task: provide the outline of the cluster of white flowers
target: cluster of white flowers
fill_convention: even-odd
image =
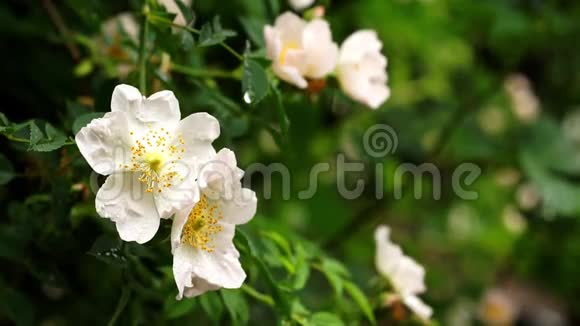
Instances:
[[[329,23],[319,17],[307,21],[291,12],[285,12],[276,19],[274,26],[268,25],[264,27],[264,36],[266,43],[268,57],[272,62],[273,71],[279,78],[302,89],[308,88],[309,80],[316,80],[323,79],[334,72],[343,91],[352,98],[374,109],[379,107],[390,97],[390,90],[387,85],[387,58],[381,53],[382,45],[375,31],[369,30],[358,31],[349,36],[340,47],[333,41]],[[294,8],[301,8],[304,1],[292,1]]]
[[[411,258],[403,254],[401,248],[397,245],[391,242],[389,238],[390,229],[386,226],[382,225],[375,230],[376,253],[375,260],[376,267],[380,274],[390,282],[395,292],[390,298],[393,300],[401,301],[419,317],[424,320],[428,320],[432,313],[432,309],[421,300],[418,295],[426,290],[424,282],[425,271],[423,267],[416,262]]]
[[[80,151],[94,171],[108,177],[96,196],[96,209],[99,215],[114,222],[121,238],[126,241],[146,242],[152,239],[158,230],[161,219],[168,219],[175,215],[171,232],[174,276],[179,292],[178,298],[195,296],[210,290],[222,288],[240,288],[246,276],[239,262],[239,254],[233,244],[235,225],[248,222],[255,215],[257,200],[254,191],[242,188],[240,180],[244,172],[237,168],[235,156],[231,150],[223,149],[216,153],[211,143],[220,135],[219,121],[207,113],[195,113],[182,119],[178,101],[172,91],[162,91],[145,98],[135,87],[120,84],[114,90],[111,102],[111,111],[101,118],[93,120],[76,134],[76,142]]]

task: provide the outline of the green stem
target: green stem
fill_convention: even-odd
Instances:
[[[201,35],[201,31],[197,29],[193,28],[189,26],[186,26],[174,23],[166,18],[153,15],[149,15],[149,19],[156,22],[165,24],[174,27],[188,31],[197,35]],[[229,46],[229,45],[222,41],[222,42],[218,43],[225,49],[238,59],[238,60],[243,61],[244,59],[243,55],[242,55]]]
[[[4,134],[5,137],[9,140],[22,143],[30,143],[30,140],[28,139],[18,137],[8,134]],[[65,141],[64,146],[69,145],[73,145],[77,143],[71,138],[73,137],[69,137],[69,140]]]
[[[139,71],[139,88],[142,94],[146,97],[146,40],[148,32],[149,7],[146,4],[143,9],[143,14],[141,30],[140,36],[139,51],[138,63]]]
[[[122,313],[128,302],[130,297],[130,290],[127,286],[123,286],[122,293],[117,305],[116,309],[108,324],[108,326],[114,326],[116,322],[120,315]]]
[[[173,63],[171,65],[171,70],[176,72],[196,78],[202,77],[215,78],[222,78],[240,80],[241,78],[237,72],[238,71],[229,71],[213,69],[209,70],[210,69],[196,69],[181,65]]]
[[[269,306],[274,306],[274,302],[273,298],[256,290],[250,286],[245,284],[243,284],[241,288],[245,293],[257,300]]]

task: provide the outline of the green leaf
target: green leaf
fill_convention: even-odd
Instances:
[[[194,38],[190,32],[185,30],[179,30],[177,33],[178,42],[182,50],[187,51],[191,49],[194,46],[195,42]]]
[[[373,324],[376,324],[376,321],[373,312],[372,308],[367,298],[363,292],[362,292],[358,286],[351,282],[345,281],[344,284],[344,288],[346,291],[357,304],[370,322]]]
[[[34,144],[31,148],[32,151],[46,152],[55,150],[63,146],[66,141],[66,137],[62,131],[58,130],[48,123],[46,123],[45,127],[45,131],[47,138],[43,139],[36,144]]]
[[[215,322],[219,322],[224,312],[224,308],[221,300],[219,295],[215,292],[208,292],[203,295],[199,297],[201,305],[206,314],[211,320]]]
[[[181,300],[176,300],[174,295],[170,295],[166,300],[164,304],[164,308],[165,314],[168,319],[175,319],[187,314],[195,308],[197,301],[192,299],[185,298]]]
[[[117,266],[125,266],[127,260],[121,251],[121,240],[117,236],[105,234],[96,239],[91,248],[87,253],[88,254],[93,256],[105,263],[110,265]]]
[[[193,10],[186,4],[181,0],[174,0],[183,16],[184,16],[187,25],[192,25],[194,22],[195,18],[195,14]]]
[[[219,16],[215,16],[212,22],[208,22],[202,26],[198,43],[200,47],[205,47],[214,45],[219,44],[229,37],[232,37],[237,35],[235,31],[223,29],[221,25]]]
[[[240,17],[240,22],[250,40],[254,43],[257,47],[262,48],[266,45],[263,37],[263,28],[266,24],[265,20],[254,17]]]
[[[94,65],[92,60],[90,59],[83,59],[74,69],[74,75],[77,77],[83,77],[89,75],[94,69]]]
[[[340,326],[344,325],[344,324],[340,318],[336,315],[328,312],[319,312],[314,314],[313,314],[309,322],[309,325],[314,326]]]
[[[294,282],[293,286],[295,290],[299,290],[303,289],[307,282],[310,274],[310,267],[308,263],[304,260],[300,260],[302,261],[299,261],[296,267]]]
[[[73,134],[77,134],[80,130],[81,129],[88,124],[94,119],[101,118],[103,117],[105,113],[103,112],[92,112],[90,113],[84,114],[76,118],[73,123],[72,128]]]
[[[33,145],[37,144],[44,136],[39,128],[34,121],[30,121],[29,123],[30,131],[29,142],[30,148],[28,149],[31,149]]]
[[[243,325],[248,323],[249,317],[249,308],[247,302],[242,294],[240,290],[230,290],[222,289],[220,292],[225,305],[230,315],[232,321],[234,325]]]
[[[6,184],[13,179],[15,175],[14,170],[14,169],[11,163],[5,156],[0,153],[0,185],[2,185]]]
[[[264,69],[260,64],[246,56],[243,65],[244,68],[242,80],[242,93],[245,102],[249,104],[255,104],[259,102],[267,95],[269,88],[269,83],[267,75]]]
[[[286,137],[288,134],[290,122],[285,109],[283,100],[281,92],[272,84],[272,90],[276,100],[275,107],[279,122],[281,131],[283,136]]]

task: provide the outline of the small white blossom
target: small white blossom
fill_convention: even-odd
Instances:
[[[399,299],[418,316],[423,319],[429,319],[432,313],[432,309],[423,302],[417,295],[424,292],[426,288],[424,282],[425,270],[411,258],[403,254],[401,248],[390,241],[389,236],[390,231],[388,227],[383,225],[378,227],[375,232],[376,253],[375,260],[376,267],[381,275],[389,280],[393,287]]]
[[[311,6],[315,1],[316,0],[289,0],[290,6],[295,10],[299,11],[307,8]]]
[[[238,168],[234,153],[228,149],[222,149],[219,153],[201,168],[197,182],[201,190],[201,197],[199,201],[177,213],[174,219],[171,234],[172,251],[174,256],[173,261],[173,271],[175,280],[179,293],[177,298],[198,296],[206,292],[223,288],[239,288],[245,279],[246,275],[239,261],[239,254],[233,243],[233,239],[236,225],[247,223],[254,215],[256,211],[257,201],[255,194],[251,189],[242,188],[240,180],[244,172]]]
[[[199,199],[199,190],[193,184],[197,173],[196,162],[203,162],[216,153],[211,144],[219,135],[219,122],[206,112],[193,114],[180,121],[179,104],[172,91],[162,91],[145,98],[136,88],[126,85],[119,85],[114,89],[111,102],[111,112],[106,113],[103,118],[95,119],[79,131],[75,139],[81,153],[93,170],[102,175],[109,175],[105,182],[96,195],[96,209],[98,214],[115,222],[120,236],[125,241],[147,242],[154,236],[159,226],[160,218],[168,218],[178,210]]]
[[[274,26],[268,25],[264,27],[264,36],[266,43],[268,58],[272,60],[273,70],[278,77],[285,81],[303,89],[307,87],[308,83],[306,79],[322,79],[335,68],[338,55],[338,46],[333,42],[329,25],[324,19],[317,19],[307,22],[291,12],[286,12],[277,18]]]
[[[386,84],[388,79],[386,70],[387,64],[387,59],[381,52],[382,44],[378,38],[376,32],[371,30],[362,30],[354,33],[347,38],[343,43],[341,47],[337,67],[337,77],[343,91],[355,100],[360,102],[374,109],[379,107],[390,97],[390,90]]]

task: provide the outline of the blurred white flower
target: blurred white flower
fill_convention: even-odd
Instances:
[[[177,298],[198,296],[208,291],[216,290],[220,288],[239,288],[245,279],[246,275],[239,261],[239,254],[233,244],[233,239],[236,225],[247,223],[254,215],[256,211],[257,201],[255,193],[251,189],[242,188],[240,180],[244,172],[238,168],[234,153],[228,149],[223,149],[204,165],[199,172],[198,183],[202,193],[199,201],[177,213],[174,219],[171,234],[172,251],[174,256],[173,261],[173,271],[175,280],[179,293]]]
[[[311,6],[315,1],[316,0],[289,0],[290,5],[293,9],[298,11],[301,10],[305,9]]]
[[[273,70],[279,78],[304,90],[308,85],[306,78],[315,79],[322,79],[335,68],[338,55],[338,47],[332,40],[330,28],[327,22],[321,19],[317,19],[307,22],[291,12],[286,12],[277,18],[274,26],[268,25],[264,27],[264,36],[266,43],[268,58],[272,60]]]
[[[168,218],[178,210],[199,199],[199,190],[194,185],[196,174],[196,162],[203,162],[216,153],[211,144],[219,135],[220,131],[218,120],[206,113],[193,114],[180,121],[181,115],[178,102],[172,91],[161,91],[146,98],[134,87],[127,85],[119,85],[113,91],[111,103],[111,112],[105,114],[104,118],[95,119],[79,131],[75,137],[78,148],[93,170],[100,174],[109,176],[96,195],[96,210],[100,216],[111,219],[115,223],[120,236],[125,241],[147,242],[154,236],[159,226],[159,218]]]
[[[540,113],[540,103],[532,88],[529,80],[526,76],[519,74],[514,74],[507,78],[504,85],[510,99],[513,112],[519,121],[523,123],[530,123],[536,120]]]
[[[382,225],[375,230],[375,236],[376,250],[375,263],[379,273],[390,281],[397,295],[402,302],[419,317],[423,319],[429,319],[432,313],[432,309],[421,300],[418,295],[426,290],[424,282],[425,270],[411,258],[403,254],[401,248],[397,245],[391,242],[389,238],[390,229],[386,226]]]
[[[376,32],[371,30],[362,30],[354,33],[345,40],[341,46],[340,51],[337,68],[337,77],[343,91],[355,100],[360,102],[374,109],[379,107],[390,97],[390,90],[386,84],[388,79],[386,70],[387,64],[387,59],[381,52],[382,44],[378,38]]]

